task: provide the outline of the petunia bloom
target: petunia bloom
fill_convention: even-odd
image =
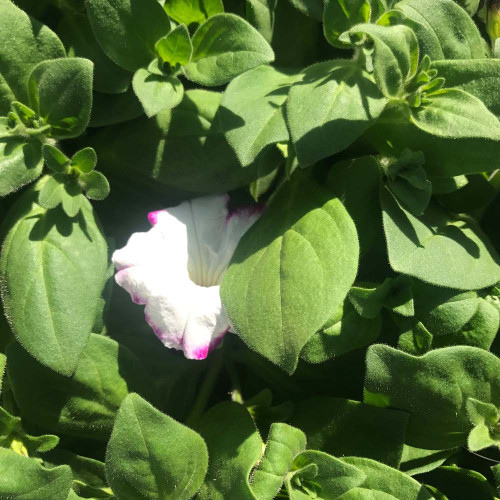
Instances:
[[[145,318],[155,333],[166,347],[183,350],[186,357],[192,359],[204,359],[221,341],[230,328],[230,322],[220,300],[219,286],[240,238],[260,215],[261,207],[251,207],[231,212],[228,208],[228,195],[208,196],[184,202],[175,207],[149,213],[148,217],[152,227],[149,231],[132,234],[125,247],[115,251],[112,258],[117,272],[115,276],[116,283],[129,292],[134,302],[145,305]]]

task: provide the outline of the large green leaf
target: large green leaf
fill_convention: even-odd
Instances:
[[[2,471],[0,478],[0,497],[4,499],[35,500],[67,500],[71,486],[72,476],[70,467],[66,465],[50,469],[43,467],[36,459],[23,456],[10,449],[0,448],[0,468]]]
[[[266,146],[279,142],[286,142],[289,136],[286,124],[284,105],[287,99],[289,86],[299,78],[298,74],[280,71],[270,66],[263,65],[247,72],[234,79],[228,86],[223,96],[219,110],[220,122],[222,128],[229,143],[235,151],[242,165],[246,166],[252,163],[256,157]]]
[[[368,490],[372,490],[392,495],[394,499],[415,500],[432,500],[433,496],[428,492],[424,486],[414,479],[399,471],[388,466],[366,458],[350,457],[340,459],[344,462],[356,467],[366,474],[366,478],[361,487]],[[389,500],[391,496],[374,496],[372,500],[382,500],[386,498]],[[361,494],[360,496],[344,497],[349,498],[371,499],[371,497]]]
[[[0,196],[4,196],[31,182],[40,176],[43,168],[43,160],[41,152],[41,143],[37,140],[26,141],[23,137],[0,137]]]
[[[365,384],[365,401],[376,406],[389,406],[406,411],[410,414],[406,433],[407,443],[413,446],[429,449],[438,449],[453,448],[466,443],[468,433],[472,428],[466,408],[467,398],[473,398],[486,403],[491,403],[498,407],[500,403],[500,360],[494,355],[481,349],[467,346],[454,346],[433,350],[420,357],[413,356],[383,345],[375,345],[369,348],[367,356],[367,372]]]
[[[206,474],[208,463],[207,447],[199,434],[160,412],[136,394],[130,394],[123,402],[118,413],[106,453],[106,475],[115,494],[122,500],[186,500],[192,498],[200,487]]]
[[[92,334],[73,375],[69,378],[56,373],[39,364],[17,344],[10,345],[8,349],[8,373],[16,401],[24,418],[52,431],[101,440],[105,440],[109,438],[116,413],[123,399],[132,391],[137,391],[151,399],[155,396],[155,388],[143,366],[133,353],[113,340],[103,336]]]
[[[290,373],[295,370],[299,353],[311,336],[332,316],[344,299],[356,275],[358,260],[358,244],[356,230],[351,219],[339,200],[318,185],[301,176],[283,186],[270,205],[268,210],[242,238],[236,250],[221,287],[221,296],[232,323],[240,337],[251,347]]]
[[[112,167],[122,176],[128,173],[134,180],[146,177],[158,182],[163,190],[165,185],[194,192],[219,193],[248,184],[259,176],[274,170],[282,161],[282,156],[277,149],[263,155],[253,165],[243,169],[224,136],[219,129],[217,112],[222,94],[203,90],[190,90],[185,93],[182,103],[172,111],[162,112],[152,119],[143,118],[139,121],[130,122],[120,126],[107,128],[93,145],[97,152],[100,164],[105,168]]]
[[[207,444],[209,455],[209,468],[203,484],[198,495],[201,500],[224,500],[232,495],[241,500],[256,500],[249,484],[250,472],[263,453],[263,444],[253,420],[245,406],[231,402],[223,402],[210,409],[202,418],[197,429]]]
[[[202,23],[212,16],[224,12],[224,9],[221,0],[165,0],[164,5],[164,9],[172,19],[178,23],[182,23],[188,26],[194,23]]]
[[[428,97],[418,108],[411,108],[411,119],[418,128],[432,135],[454,139],[475,137],[500,141],[500,122],[478,98],[462,90],[456,89],[443,89]]]
[[[32,109],[38,113],[46,123],[51,124],[51,136],[60,139],[77,137],[83,133],[89,122],[92,104],[92,94],[93,64],[90,60],[81,58],[67,58],[45,61],[37,65],[31,73],[28,80],[29,98]]]
[[[485,57],[485,49],[478,28],[467,13],[452,0],[403,0],[394,7],[404,14],[402,22],[413,30],[418,38],[421,56],[429,55],[431,60],[454,59],[480,59]]]
[[[354,455],[373,459],[391,466],[398,468],[401,459],[408,415],[404,412],[385,408],[378,408],[355,401],[346,399],[326,397],[318,397],[305,400],[299,403],[293,415],[292,424],[303,430],[307,437],[308,448],[321,450],[337,457]]]
[[[170,31],[170,21],[167,15],[157,0],[86,0],[87,13],[97,40],[100,46],[110,59],[123,68],[133,72],[141,67],[146,66],[156,57],[155,48],[156,42]]]
[[[7,218],[6,226],[9,230],[1,255],[0,268],[3,282],[2,297],[6,314],[18,339],[29,352],[42,363],[63,374],[69,375],[73,373],[90,334],[96,311],[97,304],[107,276],[107,245],[95,219],[91,205],[86,199],[82,200],[79,217],[69,218],[60,207],[47,211],[37,204],[38,193],[46,179],[44,178],[15,204]]]
[[[302,166],[309,166],[321,159],[339,152],[346,148],[367,130],[375,121],[384,109],[386,102],[370,75],[361,69],[359,64],[344,60],[334,60],[313,65],[306,69],[302,80],[291,87],[287,103],[288,123],[299,161]]]
[[[191,80],[202,85],[217,86],[228,82],[237,76],[257,66],[274,61],[274,55],[273,50],[259,32],[245,20],[233,14],[217,14],[206,21],[196,32],[192,39],[193,47],[191,62],[184,67],[186,76]]]
[[[380,192],[384,227],[390,264],[395,271],[418,278],[430,284],[463,290],[479,289],[494,285],[500,278],[500,269],[495,252],[473,221],[465,219],[452,219],[438,205],[430,205],[423,217],[417,218],[401,207],[386,188],[382,187]],[[443,255],[448,256],[447,265],[443,266]]]
[[[31,18],[10,0],[0,0],[0,17],[2,21],[2,27],[0,31],[0,45],[2,49],[0,53],[0,115],[7,114],[11,101],[18,100],[28,104],[28,98],[26,82],[31,71],[36,64],[44,60],[66,57],[64,47],[56,35],[47,27],[36,20]]]

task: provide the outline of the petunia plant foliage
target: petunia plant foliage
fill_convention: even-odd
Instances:
[[[498,0],[0,0],[0,499],[231,500],[494,500],[500,498],[500,9]]]

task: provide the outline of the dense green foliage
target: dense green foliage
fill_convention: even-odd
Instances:
[[[500,171],[500,3],[491,0],[0,0],[0,229],[3,244],[0,259],[0,499],[61,500],[96,499],[139,500],[308,500],[494,500],[500,497]],[[266,206],[257,222],[240,239],[226,272],[221,274],[220,298],[233,328],[205,361],[194,361],[162,345],[145,322],[143,309],[114,284],[111,256],[133,233],[147,230],[147,213],[204,195],[227,193],[230,208],[243,214],[248,205]]]

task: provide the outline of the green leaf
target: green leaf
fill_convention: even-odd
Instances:
[[[366,156],[337,163],[331,168],[327,178],[327,186],[342,202],[356,225],[360,242],[361,257],[371,249],[374,241],[381,232],[382,226],[379,214],[380,209],[379,194],[379,187],[381,175],[378,161],[372,156]]]
[[[308,450],[299,454],[294,461],[292,470],[288,475],[286,479],[286,487],[290,500],[305,500],[310,498],[325,499],[337,498],[342,494],[363,483],[365,479],[365,474],[357,468],[349,465],[323,452]]]
[[[26,82],[31,71],[36,64],[47,59],[63,58],[66,54],[62,43],[52,30],[29,16],[9,0],[0,0],[0,17],[2,21],[2,28],[0,32],[0,45],[2,49],[0,56],[0,115],[7,114],[12,100],[18,100],[24,103],[28,104],[28,96]]]
[[[391,162],[385,169],[387,177],[387,185],[396,198],[414,215],[422,215],[429,204],[432,192],[432,184],[427,178],[426,173],[423,167],[425,160],[424,156],[421,152],[415,153],[405,149],[400,157],[395,162]]]
[[[26,139],[19,137],[2,137],[0,140],[0,196],[5,196],[19,189],[23,186],[35,180],[41,175],[43,168],[43,161],[41,149],[41,143],[37,140],[26,141]]]
[[[97,163],[97,156],[94,149],[90,147],[86,147],[78,151],[72,156],[71,163],[72,166],[77,168],[79,172],[88,173],[92,171],[95,167]]]
[[[408,445],[404,445],[402,458],[400,466],[400,470],[411,476],[428,472],[442,465],[449,457],[457,452],[457,449],[439,450],[429,450],[412,447]]]
[[[374,317],[370,319],[366,319],[360,316],[349,302],[347,301],[331,319],[316,333],[311,337],[304,347],[300,354],[301,358],[311,363],[320,363],[332,358],[336,358],[354,350],[365,346],[375,341],[379,335],[381,330],[381,321],[380,317]]]
[[[329,43],[335,47],[345,48],[345,44],[338,40],[341,34],[349,30],[352,26],[363,23],[369,22],[371,13],[371,8],[369,0],[357,0],[346,2],[343,0],[325,0],[323,19],[324,30],[325,36]]]
[[[253,472],[252,477],[251,487],[254,494],[259,500],[271,500],[275,498],[283,484],[286,476],[292,468],[296,456],[306,448],[306,439],[305,435],[301,430],[283,423],[275,423],[271,426],[264,454]]]
[[[291,87],[287,103],[288,123],[299,162],[303,166],[310,166],[321,159],[339,152],[346,148],[366,131],[375,121],[384,109],[386,102],[369,74],[362,70],[358,64],[343,59],[314,64],[305,70],[303,80],[296,83]]]
[[[157,0],[86,0],[86,6],[89,19],[96,38],[101,48],[111,60],[124,69],[133,72],[146,65],[156,56],[154,48],[157,41],[170,31],[170,20]]]
[[[453,87],[464,91],[480,99],[489,110],[498,117],[500,116],[500,60],[496,59],[479,59],[475,60],[451,60],[435,61],[431,63],[431,68],[437,70],[439,76],[445,78],[446,83],[446,87]]]
[[[56,175],[54,176],[50,176],[44,184],[39,193],[38,200],[39,205],[43,208],[47,209],[51,209],[56,207],[60,203],[62,203],[63,198],[65,189],[64,188],[65,177],[60,175]]]
[[[149,118],[157,114],[161,111],[171,109],[179,105],[183,98],[184,90],[182,83],[174,76],[161,76],[150,73],[147,69],[141,68],[134,75],[132,83],[134,91],[139,99],[143,107],[146,114]]]
[[[82,187],[85,191],[86,195],[89,199],[102,200],[106,198],[109,194],[110,190],[110,186],[108,181],[106,177],[101,173],[96,171],[92,171],[79,177],[79,182]]]
[[[54,432],[60,432],[70,435],[102,440],[107,440],[111,432],[115,416],[122,401],[130,391],[137,391],[149,398],[155,397],[153,384],[142,364],[132,352],[112,339],[91,333],[88,343],[72,376],[68,377],[55,373],[37,362],[16,343],[8,346],[8,373],[15,399],[25,419]]]
[[[365,45],[367,40],[371,42],[374,48],[373,61],[373,70],[376,81],[383,94],[387,97],[396,97],[401,95],[405,86],[417,72],[419,53],[418,43],[414,33],[410,28],[401,25],[393,26],[384,26],[372,24],[356,25],[339,39],[345,43],[355,42],[356,38],[361,38],[360,45]]]
[[[86,498],[91,495],[100,498],[109,498],[111,494],[102,490],[110,491],[105,474],[105,465],[104,463],[94,459],[78,455],[69,451],[58,448],[49,452],[43,456],[45,466],[50,467],[54,467],[65,463],[71,467],[73,478],[73,487],[76,492]]]
[[[438,336],[451,334],[459,331],[469,322],[476,313],[482,300],[479,296],[477,292],[471,291],[464,292],[459,290],[447,289],[430,285],[417,280],[412,280],[412,287],[415,303],[415,314],[424,325],[431,331]]]
[[[180,24],[184,23],[187,27],[194,23],[202,24],[204,22],[210,17],[216,14],[223,13],[224,9],[221,0],[165,0],[164,8],[168,15],[175,21]]]
[[[310,399],[305,399],[298,404],[291,423],[305,432],[309,449],[318,449],[337,457],[355,455],[373,459],[393,467],[398,468],[401,459],[408,415],[404,412],[385,408],[378,408],[355,401],[346,399],[326,397],[318,397]]]
[[[478,9],[480,4],[480,0],[455,0],[459,5],[467,11],[470,16],[474,16],[476,13]]]
[[[106,168],[115,170],[120,177],[128,174],[134,184],[140,180],[153,180],[158,188],[163,190],[167,186],[192,192],[219,193],[243,186],[273,170],[283,162],[282,155],[276,150],[266,151],[260,159],[251,166],[243,169],[219,127],[217,111],[222,97],[220,93],[198,89],[187,91],[181,104],[173,110],[162,112],[152,119],[143,119],[115,127],[109,127],[92,143],[98,154],[100,161]]]
[[[429,449],[439,449],[452,448],[466,444],[467,435],[472,428],[466,405],[468,397],[499,406],[500,400],[500,360],[489,352],[469,346],[454,346],[433,350],[420,357],[413,356],[383,345],[375,345],[368,348],[365,388],[365,402],[377,405],[381,404],[406,411],[410,414],[406,431],[408,445]]]
[[[390,278],[386,278],[383,283],[374,288],[352,287],[349,293],[349,299],[360,316],[369,319],[373,319],[379,316],[383,307],[402,315],[411,317],[415,315],[413,297],[411,285],[413,285],[410,278],[400,275],[396,279]]]
[[[443,89],[427,97],[420,107],[411,109],[411,119],[416,126],[427,133],[443,137],[456,138],[462,138],[475,137],[496,140],[500,140],[500,122],[479,99],[460,89]]]
[[[410,27],[415,33],[419,42],[421,56],[428,55],[432,60],[453,59],[480,59],[485,57],[485,49],[478,28],[467,13],[451,0],[403,0],[394,7],[405,15],[402,20],[403,24]]]
[[[243,19],[233,14],[217,14],[206,21],[196,32],[192,39],[193,51],[191,62],[185,66],[185,74],[191,80],[202,85],[217,86],[228,82],[237,76],[259,65],[268,63],[274,60],[273,50],[256,29]]]
[[[207,475],[198,495],[201,500],[224,500],[231,497],[241,500],[256,500],[249,484],[249,477],[252,469],[261,457],[263,450],[263,443],[248,410],[241,404],[230,402],[222,402],[210,409],[202,418],[197,428],[198,431],[204,439],[208,448],[209,458],[209,465]]]
[[[434,183],[436,177],[440,180],[465,174],[490,172],[500,168],[500,142],[488,139],[474,138],[457,138],[436,136],[426,132],[411,122],[409,110],[405,107],[389,107],[381,116],[374,127],[368,131],[368,140],[375,146],[378,151],[390,156],[398,157],[406,149],[423,152],[426,161],[425,168],[428,178]],[[465,133],[461,128],[460,135]]]
[[[500,267],[494,250],[482,236],[479,230],[472,221],[465,219],[452,219],[436,205],[430,205],[423,217],[416,218],[400,206],[386,188],[382,188],[380,192],[384,227],[390,264],[394,271],[416,277],[430,284],[463,290],[480,289],[495,284],[500,278]],[[451,255],[446,267],[442,265],[442,255]]]
[[[271,43],[273,35],[276,13],[276,9],[278,4],[278,0],[246,0],[246,18],[259,32],[265,39],[269,43]]]
[[[273,199],[268,210],[241,239],[221,287],[221,296],[232,323],[240,337],[252,348],[290,373],[296,369],[299,352],[315,332],[332,316],[344,299],[356,275],[358,260],[358,246],[356,230],[347,212],[338,199],[332,197],[330,193],[309,180],[295,177],[293,182],[287,182]]]
[[[205,476],[208,465],[207,447],[199,434],[160,412],[136,394],[130,394],[123,402],[118,413],[106,453],[106,474],[113,490],[120,499],[127,500],[171,499],[180,500],[191,498],[199,489]]]
[[[56,147],[49,144],[43,144],[42,152],[45,163],[49,169],[56,173],[60,174],[67,173],[70,159]]]
[[[458,331],[445,335],[434,336],[433,343],[433,348],[450,346],[455,345],[467,345],[484,349],[489,350],[498,332],[500,324],[500,312],[496,306],[479,297],[479,302],[476,311],[469,321]]]
[[[71,179],[65,183],[64,188],[62,200],[62,206],[65,213],[70,217],[75,217],[79,213],[82,203],[84,199],[81,188],[75,180]]]
[[[340,458],[344,462],[357,468],[366,474],[366,479],[360,487],[388,494],[397,499],[414,500],[431,500],[434,498],[423,485],[405,474],[388,466],[366,458],[356,457]],[[373,496],[374,500],[382,500],[387,497],[382,496]],[[360,498],[371,498],[366,496],[361,496]],[[354,500],[355,496],[351,498]]]
[[[497,495],[494,488],[485,476],[475,470],[464,468],[451,464],[439,468],[431,472],[425,476],[426,484],[429,484],[439,489],[445,499],[462,500],[468,500],[474,498],[474,500],[488,500],[495,499]],[[485,473],[489,472],[485,466]]]
[[[64,465],[51,469],[47,469],[40,465],[36,459],[27,457],[20,455],[12,450],[0,448],[0,467],[2,474],[0,481],[0,497],[7,498],[41,500],[50,498],[52,500],[67,500],[70,491],[72,478],[70,466]]]
[[[251,164],[262,150],[268,145],[288,141],[289,137],[287,127],[284,107],[290,86],[295,81],[299,79],[300,75],[287,72],[280,71],[270,66],[263,65],[247,72],[231,81],[223,96],[219,113],[221,126],[229,143],[236,153],[240,162],[244,166]]]
[[[59,209],[47,211],[37,204],[38,193],[43,187],[44,179],[21,197],[11,210],[6,225],[9,230],[1,255],[0,268],[3,281],[2,298],[6,314],[18,339],[28,351],[42,363],[67,376],[73,373],[88,339],[95,315],[96,304],[105,283],[107,271],[107,246],[95,219],[90,203],[83,199],[79,218],[70,219]]]
[[[175,68],[178,64],[185,65],[190,61],[193,49],[189,33],[185,25],[181,24],[168,34],[157,42],[155,46],[156,52],[164,63],[168,63],[171,67]]]
[[[87,59],[77,58],[68,58],[47,61],[40,63],[34,68],[29,77],[28,82],[30,105],[43,119],[47,123],[51,125],[51,133],[52,137],[61,139],[66,138],[72,138],[81,135],[88,125],[92,104],[92,91],[93,63]]]
[[[57,31],[66,47],[69,57],[82,57],[91,60],[94,64],[94,88],[100,92],[111,94],[118,94],[123,93],[130,87],[130,73],[121,68],[108,58],[97,43],[88,18],[86,15],[82,15],[74,11],[63,11],[63,20],[59,23]]]

